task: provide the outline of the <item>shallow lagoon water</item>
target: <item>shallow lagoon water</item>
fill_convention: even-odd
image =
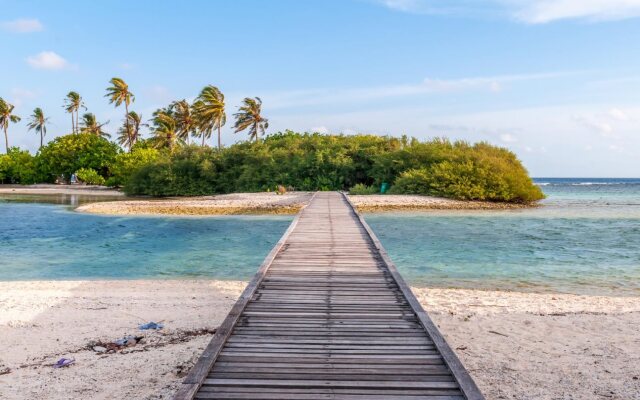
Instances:
[[[224,279],[249,279],[289,225],[292,218],[285,216],[228,216],[204,218],[184,217],[111,217],[76,213],[68,206],[47,204],[0,202],[0,280],[95,279],[207,278]]]
[[[640,295],[640,180],[556,179],[537,179],[548,197],[542,207],[520,210],[366,214],[366,219],[378,235],[405,278],[413,285],[606,295]],[[33,203],[39,198],[30,197],[16,202],[0,201],[0,280],[49,279],[131,279],[179,278],[249,279],[269,251],[286,229],[293,218],[286,216],[168,217],[111,217],[74,213],[68,203],[78,204],[93,199],[55,200],[53,204]]]
[[[407,280],[416,285],[444,287],[452,287],[615,295],[640,295],[640,179],[545,179],[536,179],[548,196],[538,208],[502,211],[483,211],[368,214],[366,218]]]

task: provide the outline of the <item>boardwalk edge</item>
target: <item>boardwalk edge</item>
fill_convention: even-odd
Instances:
[[[447,366],[456,380],[467,400],[485,400],[477,385],[455,353],[448,344],[434,323],[428,315],[398,271],[397,268],[375,234],[358,211],[345,192],[340,192],[367,232],[374,245],[380,254],[389,271],[412,308],[421,324],[432,339],[434,344],[441,354]]]
[[[314,194],[298,213],[281,238],[271,250],[262,263],[257,272],[248,284],[238,299],[225,319],[219,327],[208,345],[194,366],[185,378],[173,398],[173,400],[192,400],[204,382],[208,374],[216,360],[221,350],[232,331],[238,319],[259,286],[276,256],[296,226],[304,210],[312,201],[316,194]]]

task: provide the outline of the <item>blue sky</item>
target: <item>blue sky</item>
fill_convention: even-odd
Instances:
[[[10,128],[11,144],[36,150],[39,138],[26,130],[26,118],[38,105],[51,117],[50,137],[70,132],[70,117],[62,109],[63,98],[70,89],[81,92],[89,109],[102,121],[110,120],[106,130],[115,133],[125,111],[113,108],[103,96],[109,79],[116,75],[126,80],[137,98],[132,108],[149,118],[153,110],[175,99],[192,99],[205,84],[214,84],[226,93],[229,118],[244,96],[261,96],[271,132],[287,129],[306,131],[408,135],[423,138],[442,136],[474,142],[484,140],[510,148],[517,153],[534,176],[640,176],[640,52],[636,51],[640,30],[640,0],[352,0],[195,1],[179,3],[164,1],[57,2],[0,0],[0,73],[0,96],[13,103],[24,121]],[[223,132],[226,145],[246,138],[243,134],[233,135],[230,120]]]

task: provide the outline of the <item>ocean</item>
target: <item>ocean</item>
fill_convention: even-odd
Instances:
[[[640,179],[536,178],[547,197],[540,207],[520,210],[476,211],[397,212],[364,215],[378,236],[409,284],[420,286],[627,296],[640,294]],[[68,203],[78,204],[83,198],[48,204],[36,197],[18,199],[0,196],[0,280],[73,279],[162,279],[170,278],[249,279],[292,220],[286,216],[162,217],[111,217],[74,213]]]

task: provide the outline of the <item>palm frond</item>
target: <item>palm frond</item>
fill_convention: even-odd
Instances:
[[[235,133],[237,133],[248,129],[249,138],[255,138],[256,142],[260,135],[265,133],[268,126],[268,120],[262,117],[261,113],[262,101],[258,96],[254,98],[244,98],[242,107],[239,107],[239,112],[234,114],[236,121],[234,125]]]

